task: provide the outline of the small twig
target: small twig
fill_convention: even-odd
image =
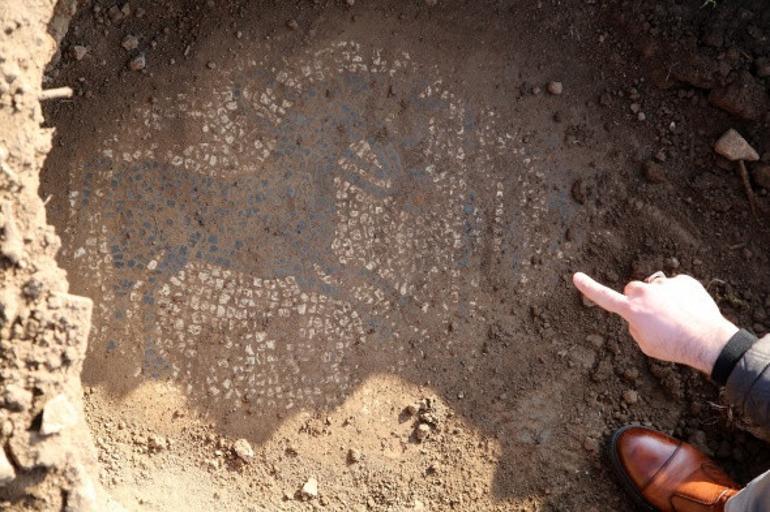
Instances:
[[[757,218],[757,208],[755,196],[751,186],[747,169],[743,160],[738,160],[738,166],[739,172],[750,206],[753,215]]]
[[[44,90],[42,90],[38,97],[40,101],[48,100],[51,99],[68,98],[72,97],[74,93],[72,88],[66,86],[64,87],[55,88]]]

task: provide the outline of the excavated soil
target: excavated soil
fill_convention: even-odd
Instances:
[[[606,470],[601,450],[605,437],[619,425],[639,421],[701,445],[743,482],[760,472],[769,450],[738,427],[713,386],[688,369],[650,362],[634,347],[621,322],[582,302],[569,283],[571,271],[585,270],[614,286],[657,269],[693,274],[707,284],[729,316],[762,334],[767,328],[770,200],[754,175],[760,213],[752,216],[737,172],[714,157],[710,146],[726,128],[737,127],[761,153],[769,150],[766,82],[755,59],[770,56],[770,18],[761,1],[726,2],[713,9],[697,2],[417,1],[214,2],[170,1],[124,3],[109,0],[83,3],[46,77],[47,86],[72,85],[74,98],[49,102],[45,118],[56,134],[42,174],[41,195],[62,242],[58,263],[67,270],[71,292],[94,300],[89,349],[82,376],[87,419],[99,451],[101,484],[128,510],[424,510],[615,511],[629,506]],[[737,80],[751,83],[736,93],[721,89]]]

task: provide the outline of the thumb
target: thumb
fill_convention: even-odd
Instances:
[[[625,317],[628,312],[629,308],[628,298],[624,295],[597,282],[587,275],[581,272],[573,274],[573,282],[576,287],[581,293],[607,311],[618,314]]]

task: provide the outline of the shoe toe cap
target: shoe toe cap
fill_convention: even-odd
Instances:
[[[656,474],[674,454],[682,443],[664,434],[641,427],[630,427],[618,432],[613,440],[612,447],[623,472],[639,490],[643,490]]]

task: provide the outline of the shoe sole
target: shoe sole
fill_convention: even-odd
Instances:
[[[621,435],[633,428],[638,428],[638,426],[625,426],[614,432],[607,447],[607,455],[610,461],[612,470],[615,474],[616,478],[633,502],[636,508],[641,512],[659,512],[659,510],[651,505],[643,496],[636,486],[627,474],[622,464],[618,455],[617,444]]]

